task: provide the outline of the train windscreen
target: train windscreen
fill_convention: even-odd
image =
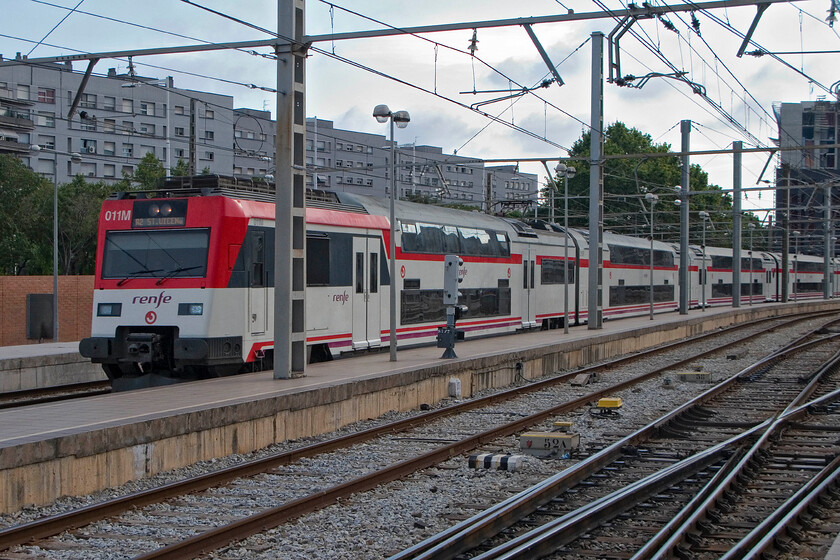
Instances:
[[[185,230],[109,231],[106,236],[103,258],[102,279],[121,279],[149,277],[153,278],[198,277],[206,277],[209,240],[209,229],[191,229]]]

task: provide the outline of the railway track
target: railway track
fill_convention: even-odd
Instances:
[[[12,391],[0,393],[0,409],[6,409],[67,400],[105,394],[112,392],[110,381],[95,381],[25,390]]]
[[[396,555],[390,560],[464,558],[487,560],[498,558],[742,558],[758,542],[772,543],[770,527],[759,527],[766,518],[783,517],[802,498],[796,493],[808,484],[832,488],[838,469],[840,418],[836,413],[828,424],[800,420],[815,406],[834,411],[840,404],[840,381],[835,374],[840,365],[840,337],[834,334],[823,339],[797,340],[789,349],[748,369],[672,413],[583,461],[578,465],[461,524]],[[823,393],[823,403],[795,408],[816,393]],[[788,518],[785,525],[780,520],[771,527],[778,536],[792,521]],[[746,441],[759,440],[748,452],[743,450]],[[826,413],[815,417],[826,420]]]
[[[589,374],[600,370],[602,380],[595,391],[581,389],[572,397],[567,382],[580,371],[572,372],[482,398],[317,444],[307,446],[197,478],[138,493],[0,531],[0,547],[16,558],[44,557],[100,548],[142,558],[183,558],[211,550],[349,497],[353,493],[377,487],[476,448],[486,446],[567,412],[585,407],[587,403],[614,392],[660,382],[661,373],[702,361],[706,355],[726,353],[731,346],[744,346],[748,338],[733,329],[586,369]],[[786,320],[775,320],[754,328],[750,338],[760,339],[778,328],[792,328]],[[322,464],[337,465],[351,463],[325,490]],[[415,457],[397,461],[403,450],[394,450],[396,440],[410,442]],[[534,412],[535,397],[555,404]],[[643,372],[632,372],[630,363],[648,360]],[[364,456],[364,467],[353,466],[356,453]],[[677,352],[689,353],[691,358],[669,356]],[[476,429],[475,417],[482,417],[481,429]],[[449,441],[441,441],[440,432],[450,435]],[[217,503],[216,513],[207,513],[213,503]],[[268,494],[271,489],[282,489],[282,494]],[[267,502],[283,505],[266,508]],[[75,526],[73,533],[59,534]]]

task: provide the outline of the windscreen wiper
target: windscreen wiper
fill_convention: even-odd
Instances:
[[[129,273],[129,275],[117,282],[117,286],[121,286],[130,280],[135,278],[142,274],[151,274],[162,271],[162,269],[142,269]]]
[[[202,266],[180,267],[180,266],[175,269],[171,270],[158,280],[155,285],[160,285],[166,280],[182,272],[202,268]]]

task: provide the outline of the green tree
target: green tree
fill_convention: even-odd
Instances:
[[[51,237],[48,247],[43,247],[39,239],[44,232],[52,232],[52,202],[53,183],[30,170],[18,159],[9,155],[0,154],[0,274],[10,275],[33,274],[42,273],[46,257],[46,264],[51,263]],[[50,202],[48,212],[44,212],[42,201],[48,194]]]
[[[93,274],[95,267],[95,257],[99,216],[103,200],[115,189],[104,182],[88,183],[81,175],[77,175],[71,182],[62,186],[59,190],[59,263],[62,274]]]
[[[166,175],[166,170],[160,160],[155,156],[153,152],[147,152],[140,161],[132,173],[123,172],[123,178],[115,184],[117,190],[121,190],[125,191],[134,190],[154,190],[160,188]]]
[[[170,170],[170,177],[181,177],[189,175],[189,167],[188,163],[181,158],[179,158],[177,163],[175,167]]]
[[[660,198],[654,209],[655,238],[669,240],[678,240],[680,228],[680,212],[674,202],[679,196],[678,186],[681,180],[680,159],[676,156],[658,156],[607,160],[604,166],[604,229],[623,234],[644,236],[649,232],[649,207],[644,198],[646,192],[653,192]],[[709,211],[716,228],[721,233],[731,228],[732,198],[717,186],[708,184],[708,175],[699,165],[691,164],[689,174],[690,208],[693,215],[700,210]],[[572,146],[569,156],[577,161],[570,162],[576,169],[576,176],[568,181],[570,227],[587,228],[589,207],[590,149],[590,133],[586,132]],[[671,145],[654,143],[649,135],[616,121],[606,129],[604,151],[605,155],[631,154],[668,154]],[[555,200],[562,210],[555,209],[555,218],[562,216],[563,190],[563,179],[555,176],[546,190],[549,195],[552,187],[556,189]],[[690,228],[690,242],[699,244],[701,235],[700,227]],[[717,244],[727,244],[722,237]]]

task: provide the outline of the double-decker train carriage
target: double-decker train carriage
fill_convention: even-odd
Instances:
[[[679,303],[678,270],[676,253],[670,245],[654,240],[652,248],[649,240],[618,235],[605,231],[603,243],[603,288],[605,293],[604,318],[614,318],[649,313],[652,287],[654,312],[672,311],[678,309]]]
[[[555,224],[522,221],[402,201],[396,202],[395,278],[390,278],[390,226],[386,199],[314,190],[307,201],[306,340],[311,362],[390,345],[390,289],[396,289],[397,342],[400,347],[434,343],[445,321],[443,259],[450,253],[461,257],[459,306],[467,310],[457,324],[467,337],[494,335],[537,328],[550,329],[587,320],[588,235],[572,228],[567,234]],[[176,179],[157,192],[118,193],[104,202],[99,223],[92,334],[80,343],[81,354],[102,365],[108,376],[125,388],[271,368],[273,354],[274,264],[274,193],[266,185],[209,176]],[[651,241],[605,233],[603,259],[604,318],[648,314],[650,307]],[[732,299],[732,250],[707,247],[705,267],[699,249],[692,246],[691,302],[700,302],[701,270],[706,271],[707,304],[724,304]],[[653,242],[653,303],[656,312],[677,310],[679,300],[678,253],[672,245]],[[763,252],[742,268],[742,297],[764,300],[778,291],[777,256]],[[797,284],[797,297],[814,297],[822,272],[816,270],[816,258],[800,256],[791,283]],[[753,266],[753,283],[746,273]]]

